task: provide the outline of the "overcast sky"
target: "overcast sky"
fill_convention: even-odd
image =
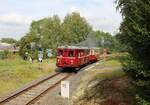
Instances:
[[[37,20],[46,17],[52,16],[55,14],[59,15],[59,16],[62,20],[66,14],[74,11],[78,11],[81,15],[85,17],[88,22],[92,25],[95,30],[100,30],[114,34],[118,29],[121,21],[122,21],[120,14],[116,11],[115,7],[114,0],[0,0],[0,38],[5,37],[11,37],[17,39],[19,39],[27,33],[29,29],[30,24],[33,20]]]

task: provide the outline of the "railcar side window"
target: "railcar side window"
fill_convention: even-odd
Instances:
[[[93,56],[95,52],[93,49],[92,52]]]
[[[80,52],[78,52],[78,57],[81,57]]]
[[[86,50],[86,55],[88,55],[89,54],[89,50]]]
[[[75,56],[74,55],[74,51],[69,51],[69,52],[68,56],[71,57]]]

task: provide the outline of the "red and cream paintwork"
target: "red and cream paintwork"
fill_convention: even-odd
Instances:
[[[95,47],[91,48],[90,49],[90,61],[93,62],[98,61],[100,56],[100,49]]]
[[[74,46],[60,46],[62,47],[58,47],[57,50],[57,55],[56,59],[57,59],[56,63],[57,67],[64,68],[80,68],[82,66],[87,64],[91,62],[97,61],[99,58],[99,49],[97,48],[80,47]]]

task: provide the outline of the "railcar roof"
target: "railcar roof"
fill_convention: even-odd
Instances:
[[[96,47],[90,47],[90,49],[100,49],[102,48]]]
[[[89,49],[91,48],[79,46],[61,46],[57,48],[60,49]]]

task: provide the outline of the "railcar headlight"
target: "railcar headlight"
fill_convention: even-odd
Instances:
[[[60,62],[60,59],[57,59],[57,62]]]

